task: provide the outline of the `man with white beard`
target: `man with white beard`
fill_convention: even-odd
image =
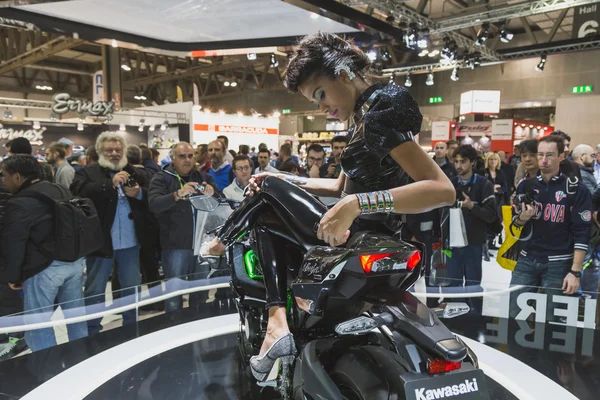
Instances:
[[[70,189],[75,196],[91,198],[96,208],[104,231],[103,237],[98,239],[104,242],[103,248],[87,258],[87,277],[85,285],[86,306],[105,302],[104,294],[108,280],[112,272],[114,262],[120,284],[122,289],[131,288],[141,284],[139,254],[140,244],[143,240],[145,208],[142,200],[143,193],[135,179],[135,170],[129,166],[126,156],[126,144],[121,134],[114,132],[105,132],[98,137],[95,147],[99,157],[98,163],[84,168],[77,172]],[[100,319],[87,321],[90,335],[100,332]],[[135,310],[123,312],[124,324],[135,322]],[[135,292],[133,288],[121,292],[122,299]],[[102,308],[88,310],[88,312],[102,312]]]

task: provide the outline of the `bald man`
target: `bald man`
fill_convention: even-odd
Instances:
[[[154,213],[158,221],[160,229],[160,242],[162,250],[162,262],[165,278],[172,278],[179,277],[183,279],[189,275],[197,273],[196,258],[193,251],[195,226],[194,210],[189,201],[188,196],[199,192],[209,196],[219,195],[216,184],[210,175],[194,169],[194,150],[190,144],[185,142],[180,142],[173,148],[173,163],[154,175],[151,182],[148,196],[150,211]],[[177,297],[166,300],[166,313],[181,308],[181,298]],[[201,192],[198,185],[205,185]]]
[[[434,160],[446,175],[450,178],[456,176],[456,170],[453,164],[449,160],[447,156],[447,146],[445,142],[438,142],[434,147]]]
[[[592,147],[586,144],[580,144],[573,149],[572,156],[574,162],[578,164],[583,182],[593,195],[597,188],[597,183],[594,174],[595,151]]]

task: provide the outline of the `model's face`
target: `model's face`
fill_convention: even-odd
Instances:
[[[236,161],[235,166],[234,173],[238,182],[244,186],[248,184],[249,181],[252,174],[252,168],[250,164],[246,159],[242,161]]]
[[[436,158],[441,159],[446,157],[447,151],[447,146],[445,143],[441,142],[439,143],[437,143],[434,148],[435,156]]]
[[[213,164],[219,165],[223,163],[224,155],[223,150],[223,146],[222,142],[218,141],[214,141],[209,144],[208,148],[208,152],[210,159]]]
[[[357,98],[357,92],[348,76],[343,71],[341,76],[334,79],[327,77],[317,77],[309,79],[299,86],[300,93],[319,108],[321,112],[328,114],[332,117],[344,121],[349,119],[354,109]]]
[[[346,143],[344,142],[334,142],[332,145],[332,154],[335,159],[338,160],[346,145]]]
[[[554,175],[558,174],[560,167],[560,163],[564,158],[564,154],[559,154],[556,143],[543,142],[538,145],[538,150],[537,157],[540,170],[545,174],[550,174]]]
[[[264,152],[260,152],[258,156],[258,160],[260,167],[264,169],[265,168],[267,167],[270,161],[269,153]]]
[[[458,175],[461,176],[465,176],[469,175],[472,171],[473,166],[472,165],[471,161],[462,157],[461,155],[458,155],[454,157],[454,164]]]
[[[193,148],[189,145],[186,144],[177,146],[174,151],[174,155],[173,164],[176,171],[179,175],[185,176],[189,175],[194,163],[194,152]]]
[[[525,152],[521,154],[521,160],[525,169],[527,170],[538,169],[538,159],[536,154],[528,152]]]

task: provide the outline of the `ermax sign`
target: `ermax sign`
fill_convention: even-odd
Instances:
[[[52,111],[56,114],[65,114],[69,112],[76,112],[79,114],[83,114],[87,113],[93,116],[100,116],[104,117],[115,112],[114,108],[116,103],[114,99],[109,102],[103,101],[94,102],[74,99],[67,93],[58,93],[53,96],[53,100]]]
[[[465,380],[462,384],[449,385],[433,389],[426,390],[426,388],[415,389],[415,396],[417,400],[427,400],[451,398],[464,394],[478,392],[479,390],[476,378],[471,379],[473,380]]]
[[[9,141],[19,137],[23,137],[29,140],[32,145],[42,146],[43,142],[43,134],[46,130],[46,127],[42,127],[39,129],[23,129],[19,130],[11,128],[6,128],[2,127],[0,130],[0,140],[4,140]]]

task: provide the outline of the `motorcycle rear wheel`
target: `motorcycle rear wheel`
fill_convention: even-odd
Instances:
[[[349,400],[401,399],[405,399],[404,390],[398,376],[407,372],[406,362],[398,355],[378,346],[362,346],[351,348],[338,360],[329,374],[334,382],[341,392],[344,399]]]

